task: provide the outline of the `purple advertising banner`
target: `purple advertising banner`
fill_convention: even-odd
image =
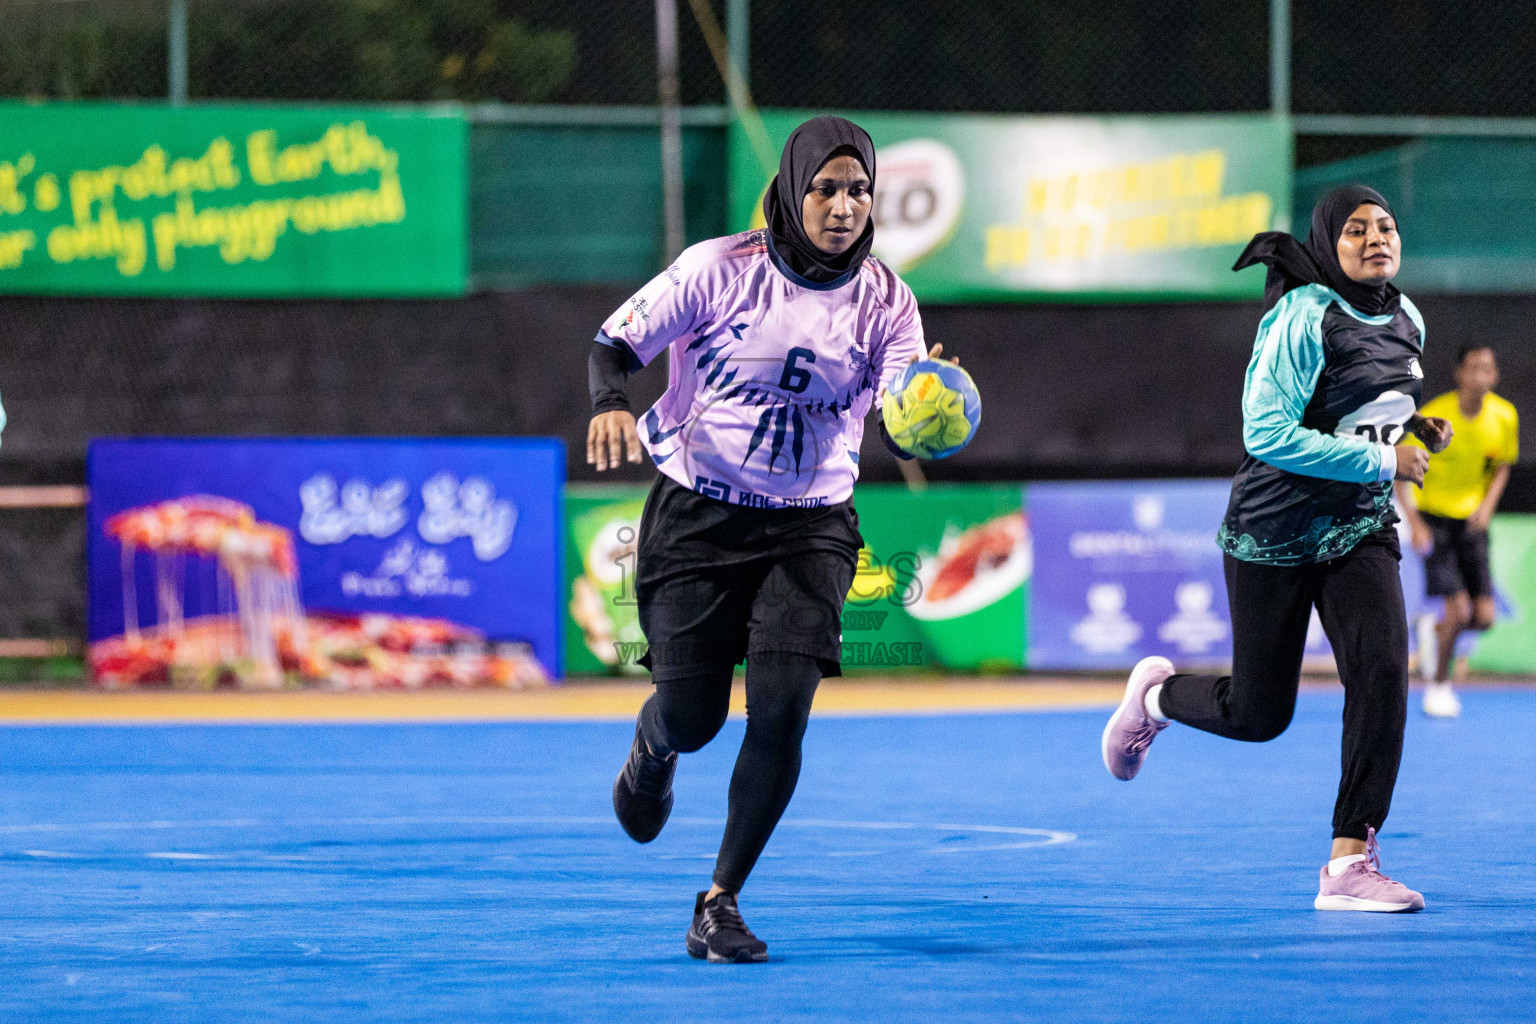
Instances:
[[[1213,539],[1226,506],[1230,484],[1226,481],[1032,483],[1025,494],[1034,538],[1034,569],[1029,606],[1028,663],[1032,669],[1111,669],[1129,666],[1144,657],[1160,653],[1182,666],[1222,663],[1230,658],[1230,630],[1220,552]]]
[[[1222,557],[1214,539],[1227,506],[1230,480],[1037,483],[1027,486],[1027,502],[1034,543],[1034,567],[1029,604],[1028,665],[1031,669],[1123,669],[1150,655],[1164,655],[1181,668],[1228,665],[1231,657],[1231,633]],[[1425,608],[1423,562],[1409,544],[1406,526],[1400,523],[1402,583],[1410,622]],[[1314,609],[1305,650],[1308,665],[1324,669],[1331,664],[1331,650]]]

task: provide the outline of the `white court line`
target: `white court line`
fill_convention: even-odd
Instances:
[[[440,825],[488,825],[511,826],[550,825],[609,825],[611,817],[543,816],[392,816],[286,819],[224,819],[180,821],[53,823],[11,824],[0,827],[0,833],[124,832],[137,830],[294,828],[299,827],[368,827]],[[789,818],[780,822],[780,827],[884,832],[897,831],[957,832],[1019,837],[1018,841],[965,846],[938,845],[916,853],[973,853],[1039,848],[1073,842],[1078,836],[1068,831],[990,824],[934,823]],[[158,850],[141,855],[152,859],[193,861],[223,859],[223,855]],[[673,817],[671,823],[690,826],[723,827],[723,818]],[[67,859],[89,856],[77,853],[24,850],[25,855],[43,859]],[[824,855],[830,857],[876,856],[895,851],[879,850],[871,851],[833,851]],[[663,860],[713,858],[713,854],[662,855]],[[519,858],[503,855],[492,859],[511,860]]]
[[[823,819],[786,819],[780,822],[780,827],[820,828],[871,831],[924,831],[993,834],[1025,837],[1016,842],[953,846],[941,845],[911,852],[934,854],[973,853],[1039,848],[1074,842],[1077,838],[1076,834],[1066,831],[1014,826],[936,823],[847,821]],[[873,856],[896,852],[892,850],[830,851],[823,856],[841,858]],[[715,854],[662,855],[661,859],[713,859]],[[723,820],[691,819],[692,824],[723,824]]]
[[[254,819],[231,819],[206,821],[182,821],[160,820],[135,822],[35,823],[0,825],[0,834],[12,834],[32,832],[101,831],[128,831],[185,828],[228,828],[251,827],[262,824]]]
[[[77,859],[86,857],[88,855],[72,852],[37,850],[24,850],[20,852],[26,856],[41,859]]]
[[[427,817],[392,816],[289,819],[226,819],[177,821],[171,820],[58,823],[33,823],[0,825],[0,834],[13,834],[33,832],[100,832],[173,829],[225,829],[271,827],[320,826],[336,827],[341,826],[466,825],[535,825],[600,824],[612,821],[611,817],[445,816]]]

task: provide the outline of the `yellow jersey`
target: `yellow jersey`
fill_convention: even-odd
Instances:
[[[1477,416],[1469,418],[1462,413],[1457,392],[1453,391],[1436,397],[1418,410],[1422,416],[1444,418],[1450,422],[1454,431],[1453,439],[1445,451],[1432,456],[1417,503],[1420,512],[1455,519],[1468,519],[1483,501],[1494,473],[1499,466],[1515,463],[1518,457],[1518,415],[1512,403],[1492,393],[1487,395]],[[1415,436],[1408,442],[1422,445]]]

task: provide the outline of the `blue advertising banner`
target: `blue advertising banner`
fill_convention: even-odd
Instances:
[[[547,439],[127,439],[92,442],[88,467],[89,638],[95,679],[104,685],[279,686],[309,682],[335,686],[534,685],[561,674],[560,528],[565,455],[560,441]]]
[[[1222,558],[1214,539],[1227,506],[1230,480],[1042,483],[1028,485],[1026,498],[1034,542],[1034,572],[1029,606],[1028,665],[1031,669],[1123,669],[1152,654],[1166,656],[1180,668],[1229,665],[1232,641]],[[1402,581],[1409,621],[1431,606],[1425,599],[1423,561],[1410,545],[1406,525],[1399,524]],[[1321,669],[1332,667],[1332,652],[1314,609],[1305,646],[1306,664]]]
[[[1228,501],[1228,481],[1031,483],[1025,495],[1034,541],[1034,569],[1029,606],[1028,666],[1049,669],[1105,669],[1126,667],[1149,655],[1162,654],[1181,666],[1222,663],[1230,658],[1230,629],[1220,551],[1213,540]]]

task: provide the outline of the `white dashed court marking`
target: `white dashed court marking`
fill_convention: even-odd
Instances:
[[[256,830],[418,827],[423,826],[500,826],[527,827],[613,826],[611,817],[541,816],[391,816],[287,819],[283,820],[231,819],[127,822],[37,823],[0,825],[0,834],[122,833],[174,830]],[[946,844],[825,851],[822,856],[837,858],[878,856],[900,852],[924,854],[969,854],[1042,848],[1074,842],[1077,834],[1061,830],[1005,825],[787,818],[780,823],[780,829],[881,834],[908,833],[916,838],[937,833],[997,837],[997,842]],[[225,859],[223,855],[181,851],[152,851],[138,855],[150,859],[174,861],[212,861]],[[23,855],[37,859],[79,859],[93,855],[67,851],[21,850]],[[724,827],[723,819],[674,817],[669,824],[687,827]],[[662,860],[714,859],[715,853],[660,854]],[[304,861],[310,859],[299,855],[269,855],[268,860]],[[502,862],[520,859],[509,854],[491,858]]]

